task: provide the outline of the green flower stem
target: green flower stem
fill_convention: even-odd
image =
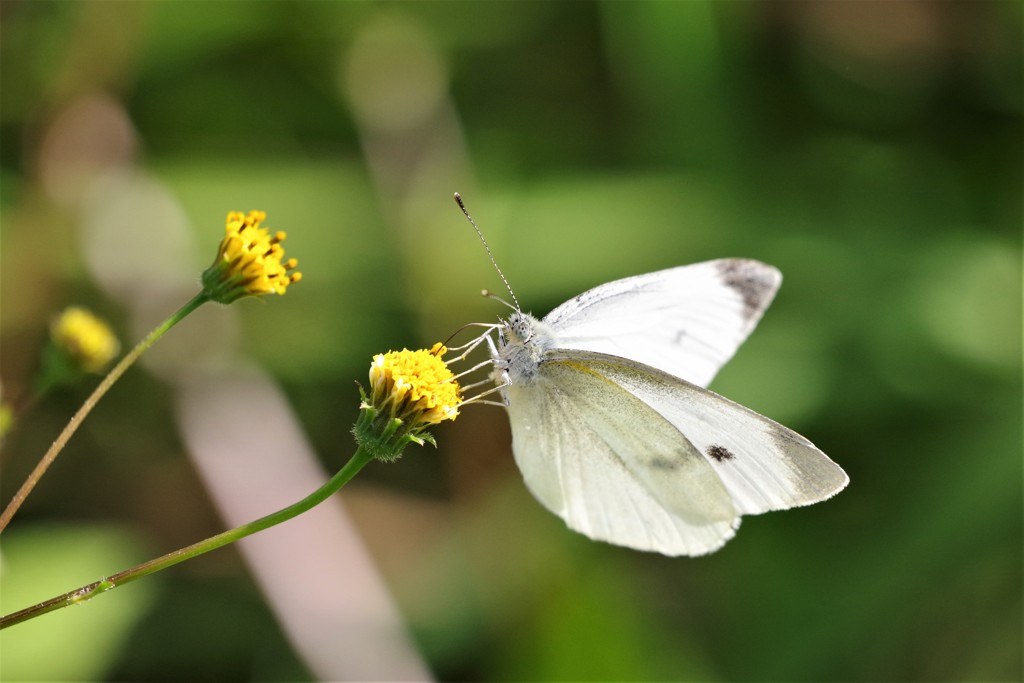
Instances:
[[[104,592],[220,547],[293,518],[321,503],[341,488],[370,461],[374,459],[369,450],[360,447],[346,464],[324,485],[302,500],[279,511],[163,556],[30,607],[0,618],[0,630],[67,606],[84,602]]]
[[[170,329],[203,304],[211,299],[205,290],[197,295],[152,331],[140,342],[111,370],[68,423],[31,473],[0,516],[0,533],[4,530],[16,512],[85,418],[103,396],[137,358]]]

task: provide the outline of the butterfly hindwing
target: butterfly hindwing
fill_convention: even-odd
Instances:
[[[644,550],[653,550],[670,555],[700,555],[718,548],[733,535],[740,519],[727,491],[713,467],[683,434],[644,402],[632,396],[599,369],[583,362],[569,361],[541,362],[535,381],[510,386],[507,393],[515,457],[528,486],[541,503],[564,519],[569,527],[595,539]]]
[[[849,483],[846,473],[808,440],[797,433],[753,411],[712,392],[631,360],[595,353],[558,350],[546,354],[547,362],[571,361],[585,364],[649,407],[682,433],[714,468],[741,514],[755,514],[811,504],[832,497]]]

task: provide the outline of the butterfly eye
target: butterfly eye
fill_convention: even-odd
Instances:
[[[527,318],[516,313],[510,318],[507,326],[510,334],[516,342],[528,342],[532,337],[532,326]]]

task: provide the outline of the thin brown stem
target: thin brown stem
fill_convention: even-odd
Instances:
[[[157,327],[131,350],[106,376],[67,424],[61,433],[38,463],[0,516],[0,533],[4,530],[20,507],[86,417],[110,388],[141,354],[156,342],[162,335],[209,299],[203,291],[195,297]]]

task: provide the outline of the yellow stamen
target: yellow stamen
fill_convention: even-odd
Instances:
[[[408,423],[427,425],[456,419],[461,399],[457,380],[441,358],[448,349],[438,343],[429,350],[424,350],[391,352],[375,356],[370,370],[371,402],[377,408]]]
[[[285,231],[278,231],[272,235],[260,225],[267,215],[261,211],[250,211],[247,215],[240,212],[229,212],[226,219],[225,236],[220,245],[216,259],[203,275],[203,283],[211,298],[222,303],[228,303],[245,296],[258,296],[273,293],[284,295],[289,285],[301,280],[301,273],[292,272],[299,262],[293,258],[284,261],[284,250],[281,244],[286,237]]]

